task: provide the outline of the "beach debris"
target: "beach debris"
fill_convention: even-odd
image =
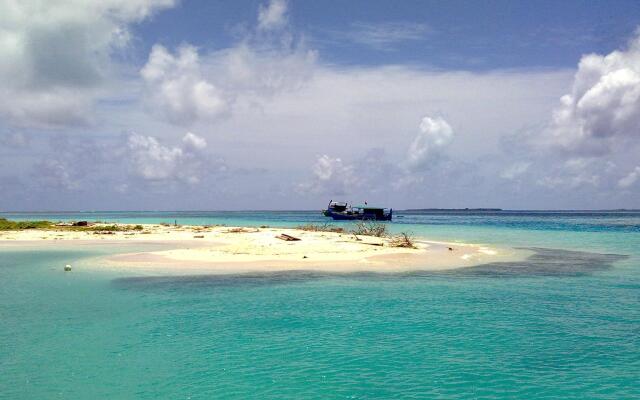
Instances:
[[[252,233],[259,232],[259,229],[249,229],[241,227],[237,228],[232,228],[225,231],[223,232],[226,233]]]
[[[72,226],[82,227],[83,226],[87,226],[89,225],[88,221],[76,221],[78,222],[74,222]]]
[[[383,223],[367,221],[359,221],[351,232],[355,235],[367,236],[384,237],[388,235],[387,225]]]
[[[302,239],[286,234],[283,233],[274,237],[286,241],[299,241]]]
[[[451,251],[455,250],[451,247],[448,247],[449,252],[450,251]]]
[[[395,236],[390,239],[389,244],[392,247],[411,248],[415,249],[416,247],[412,235],[406,232],[401,232],[400,234]]]
[[[206,236],[202,235],[194,235],[194,238],[203,238]]]
[[[305,254],[303,257],[303,259],[307,259],[308,258]]]
[[[327,232],[342,233],[345,231],[343,227],[339,227],[325,223],[320,225],[316,224],[312,224],[300,225],[295,228],[304,231],[319,232]]]
[[[64,271],[67,272],[68,272],[72,270],[72,269],[71,265],[67,264],[66,266],[65,264]]]

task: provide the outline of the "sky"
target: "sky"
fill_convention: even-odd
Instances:
[[[640,207],[640,3],[636,1],[446,1],[336,1],[74,0],[0,0],[0,211],[97,210],[200,210],[321,209],[330,199],[405,208],[603,209]]]

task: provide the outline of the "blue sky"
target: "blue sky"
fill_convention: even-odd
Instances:
[[[0,189],[0,210],[187,209],[317,209],[330,198],[360,202],[365,199],[397,208],[436,207],[570,208],[639,208],[640,192],[640,3],[631,1],[487,2],[437,1],[292,1],[108,0],[97,2],[74,0],[8,0],[0,5]]]
[[[409,63],[442,68],[482,70],[487,69],[552,67],[574,67],[581,55],[588,52],[605,53],[625,42],[640,22],[640,4],[636,1],[535,1],[531,2],[497,1],[474,2],[470,1],[333,1],[291,1],[289,14],[292,28],[302,32],[322,54],[324,61],[331,63],[365,65]],[[158,41],[173,48],[186,41],[205,50],[231,46],[237,38],[238,31],[254,18],[261,1],[242,1],[234,2],[195,0],[186,0],[176,7],[161,13],[135,27],[135,32],[142,41],[141,50],[147,50]]]

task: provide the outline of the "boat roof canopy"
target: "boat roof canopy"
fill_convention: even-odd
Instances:
[[[389,208],[384,207],[380,207],[365,205],[354,205],[353,208],[365,209],[368,210],[384,210]]]

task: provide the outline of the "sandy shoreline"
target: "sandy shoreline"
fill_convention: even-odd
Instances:
[[[33,229],[18,231],[0,231],[0,248],[31,247],[69,247],[78,248],[84,246],[122,245],[125,250],[100,258],[98,263],[104,267],[194,273],[200,272],[215,273],[262,272],[291,270],[315,270],[333,272],[353,272],[357,271],[392,272],[415,270],[442,270],[472,266],[492,262],[522,259],[523,255],[513,249],[495,248],[473,244],[437,242],[416,237],[415,248],[393,247],[390,239],[344,233],[307,231],[289,228],[241,228],[221,226],[210,227],[192,226],[173,226],[146,224],[142,230],[98,234],[87,231],[45,230]],[[301,239],[298,241],[286,241],[276,238],[283,233]]]

